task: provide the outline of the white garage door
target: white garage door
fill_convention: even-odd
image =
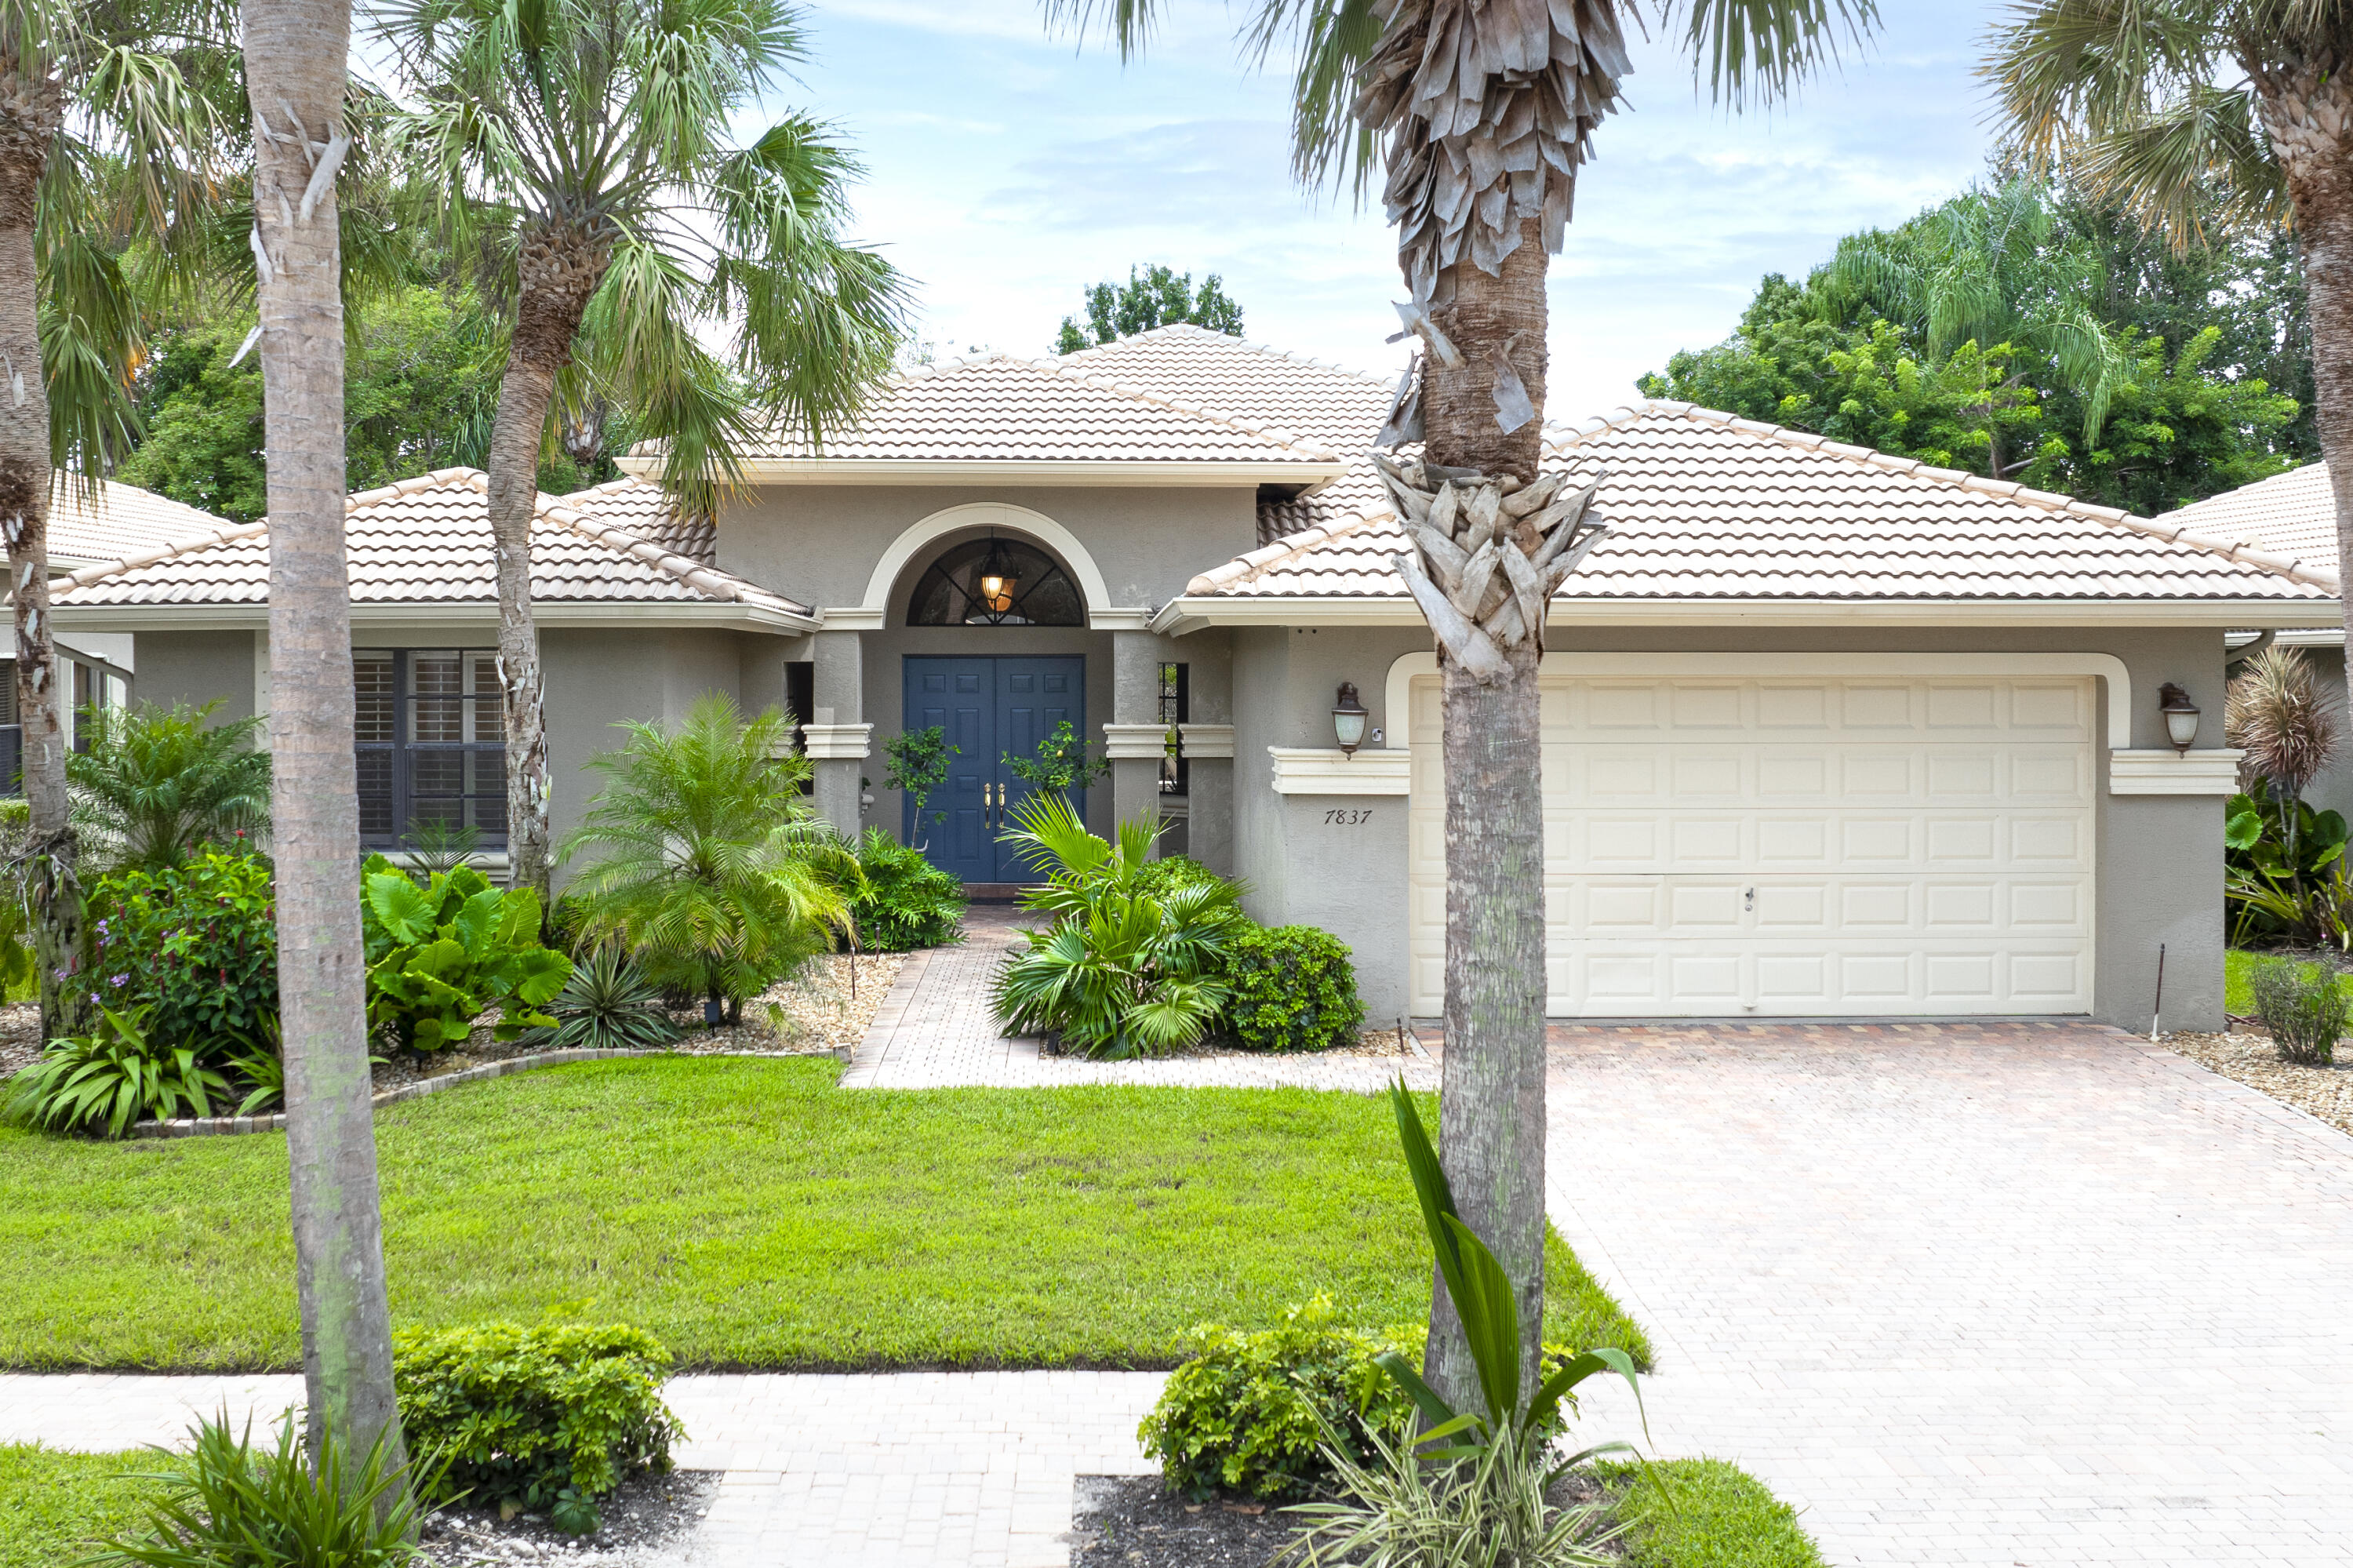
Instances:
[[[2094,691],[2091,680],[1777,676],[1762,673],[1726,678],[1545,677],[1542,688],[1549,1015],[1568,1017],[2063,1013],[2088,1012],[2092,998]],[[1444,833],[1439,687],[1434,675],[1411,684],[1411,1003],[1418,1015],[1442,1010]]]

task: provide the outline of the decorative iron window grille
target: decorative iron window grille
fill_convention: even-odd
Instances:
[[[1007,625],[1084,626],[1086,614],[1082,598],[1063,569],[1044,553],[1017,540],[987,538],[968,541],[944,552],[922,576],[911,599],[908,623],[916,626]]]
[[[1168,750],[1162,759],[1159,792],[1164,795],[1183,796],[1189,794],[1189,759],[1181,755],[1179,736],[1176,726],[1189,720],[1189,695],[1188,665],[1182,663],[1161,663],[1160,668],[1158,718],[1169,732]]]
[[[373,847],[396,848],[422,822],[454,830],[472,826],[482,847],[503,847],[506,838],[502,698],[492,650],[354,650],[356,761],[363,843]]]

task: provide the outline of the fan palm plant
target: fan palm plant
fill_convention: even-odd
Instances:
[[[154,872],[176,866],[204,847],[255,843],[268,832],[271,772],[269,756],[253,746],[264,720],[257,715],[214,726],[216,702],[196,709],[141,705],[128,709],[100,709],[87,715],[90,749],[70,758],[67,766],[86,854],[104,870],[128,866]]]
[[[581,940],[618,943],[635,954],[647,980],[702,995],[731,1022],[740,1022],[742,1002],[832,943],[834,932],[850,929],[849,895],[859,875],[854,848],[815,814],[801,790],[810,765],[788,747],[792,718],[773,708],[746,722],[732,698],[714,693],[698,701],[675,734],[651,723],[629,723],[627,747],[591,761],[609,779],[563,853],[593,854],[572,888],[587,901]]]
[[[66,779],[63,704],[70,699],[57,678],[48,615],[47,521],[57,470],[92,482],[122,453],[136,425],[127,389],[140,340],[139,313],[119,258],[124,235],[174,236],[209,194],[205,170],[227,130],[216,99],[229,74],[230,6],[222,0],[128,0],[94,8],[63,0],[0,0],[0,538],[6,546],[13,600],[17,711],[23,726],[22,787],[32,810],[26,885],[33,916],[45,1023],[53,1036],[78,1029],[69,979],[79,964],[83,915]]]
[[[785,0],[379,0],[373,26],[415,101],[401,138],[445,194],[448,224],[461,251],[479,252],[512,303],[513,326],[489,448],[490,515],[497,544],[511,855],[515,884],[549,894],[548,771],[530,580],[529,534],[551,410],[586,418],[607,403],[628,411],[640,436],[665,448],[664,478],[680,505],[707,514],[764,419],[818,440],[857,409],[870,387],[888,373],[903,319],[905,281],[876,253],[841,239],[848,186],[859,170],[822,124],[787,116],[744,147],[729,144],[730,121],[754,106],[805,49],[797,11]],[[714,355],[695,329],[723,321],[733,352]]]
[[[1260,58],[1293,50],[1293,168],[1304,182],[1351,181],[1361,196],[1378,165],[1408,298],[1397,310],[1419,345],[1381,441],[1422,444],[1419,460],[1383,468],[1392,499],[1413,543],[1396,563],[1440,645],[1447,858],[1444,1153],[1468,1220],[1495,1248],[1520,1295],[1524,1374],[1535,1377],[1544,1262],[1545,927],[1538,677],[1549,598],[1597,541],[1588,488],[1570,491],[1559,472],[1540,476],[1547,349],[1546,260],[1563,245],[1577,175],[1630,68],[1623,39],[1632,0],[1252,0],[1244,41]],[[1778,97],[1875,22],[1875,0],[1660,0],[1664,25],[1679,29],[1717,98],[1733,105]],[[1166,0],[1041,0],[1050,19],[1107,32],[1125,56],[1140,51]],[[1459,1322],[1443,1289],[1433,1297],[1431,1380],[1460,1404],[1475,1382]]]
[[[2011,129],[2030,154],[2062,155],[2090,189],[2131,209],[2185,249],[2215,226],[2253,221],[2292,224],[2301,259],[2314,350],[2315,424],[2335,500],[2339,561],[2353,562],[2353,5],[2344,0],[2019,0],[1993,33],[1985,67]],[[2353,624],[2353,573],[2343,574],[2348,624]]]

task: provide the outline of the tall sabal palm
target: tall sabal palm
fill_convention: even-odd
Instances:
[[[91,6],[68,0],[0,0],[0,539],[5,539],[14,615],[16,695],[22,736],[22,784],[32,819],[22,880],[32,915],[45,1027],[51,1036],[75,1031],[74,989],[64,984],[80,962],[82,904],[69,812],[62,712],[70,696],[57,676],[48,616],[47,519],[57,470],[89,483],[124,450],[133,420],[127,391],[140,315],[121,267],[119,240],[127,233],[169,236],[206,196],[205,168],[223,127],[213,97],[222,87],[229,15],[219,0],[121,0]]]
[[[1987,349],[2008,343],[2046,360],[2083,403],[2085,440],[2096,440],[2111,399],[2137,368],[2092,308],[2105,284],[2100,259],[2084,243],[2052,244],[2055,216],[2042,182],[2020,176],[1992,189],[1974,189],[1940,205],[1894,231],[1875,230],[1845,238],[1817,284],[1826,303],[1849,317],[1864,313],[1904,325],[1939,360],[1969,340]],[[2035,461],[2034,451],[2007,461],[1998,444],[1989,454],[1989,474],[2000,479]]]
[[[359,846],[349,592],[344,542],[343,335],[338,176],[351,144],[344,132],[350,0],[244,0],[242,21],[251,132],[259,349],[264,382],[269,552],[270,746],[281,1017],[292,1218],[311,1457],[332,1432],[344,1452],[367,1452],[379,1439],[396,1474],[406,1470],[395,1396],[365,1025],[361,916],[352,880]]]
[[[2292,224],[2301,257],[2314,350],[2315,423],[2334,495],[2340,562],[2353,563],[2353,2],[2332,0],[2023,0],[1993,32],[1983,73],[1993,81],[2009,122],[2030,154],[2062,156],[2090,188],[2133,209],[2186,248],[2210,225],[2251,219]],[[2346,623],[2353,628],[2353,570],[2344,574]]]
[[[382,0],[375,23],[416,103],[405,137],[451,198],[451,229],[512,290],[514,325],[486,465],[498,563],[512,879],[546,894],[550,875],[547,764],[527,546],[538,465],[557,401],[575,411],[607,401],[628,410],[640,435],[666,447],[665,479],[680,505],[708,513],[758,422],[772,421],[820,439],[889,371],[904,310],[904,280],[877,254],[839,238],[853,164],[814,121],[788,117],[745,147],[729,143],[730,119],[753,107],[803,50],[797,13],[786,0]],[[707,351],[693,329],[718,321],[733,334],[728,356]]]
[[[1589,489],[1568,491],[1561,475],[1540,476],[1546,360],[1548,256],[1562,247],[1577,173],[1630,68],[1623,41],[1632,0],[1257,0],[1246,38],[1259,55],[1294,48],[1293,164],[1302,179],[1354,178],[1361,194],[1377,160],[1409,300],[1397,308],[1421,346],[1383,440],[1422,443],[1419,460],[1384,466],[1391,495],[1415,545],[1397,561],[1440,648],[1448,851],[1443,1159],[1465,1221],[1502,1259],[1519,1298],[1524,1386],[1535,1387],[1542,1324],[1545,1138],[1545,920],[1537,680],[1549,598],[1595,541]],[[1663,24],[1682,29],[1717,96],[1735,103],[1779,95],[1875,17],[1873,0],[1662,0]],[[1430,1379],[1454,1404],[1470,1405],[1476,1378],[1457,1318],[1441,1289],[1433,1304]],[[1043,0],[1050,16],[1104,25],[1125,54],[1140,48],[1163,0]]]

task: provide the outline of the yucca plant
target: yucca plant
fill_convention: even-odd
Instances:
[[[159,1047],[146,1036],[143,1009],[129,1014],[100,1006],[99,1025],[87,1034],[51,1042],[37,1061],[13,1078],[5,1108],[7,1119],[53,1131],[95,1132],[120,1138],[135,1121],[170,1119],[186,1111],[198,1117],[212,1116],[215,1098],[226,1101],[231,1093],[227,1078],[202,1061],[195,1047]]]
[[[111,1542],[87,1564],[143,1568],[217,1568],[231,1563],[249,1568],[401,1568],[430,1563],[414,1543],[422,1520],[406,1492],[405,1470],[388,1459],[382,1436],[355,1465],[332,1424],[318,1426],[315,1466],[302,1449],[290,1414],[280,1422],[274,1448],[254,1448],[249,1427],[233,1434],[225,1413],[193,1428],[190,1450],[185,1457],[158,1448],[163,1468],[140,1479],[161,1484],[162,1497],[148,1505],[145,1530]]]
[[[2337,756],[2340,743],[2340,715],[2300,651],[2273,645],[2247,659],[2226,690],[2225,736],[2228,744],[2246,753],[2240,765],[2242,788],[2252,792],[2258,781],[2267,785],[2275,799],[2300,799],[2314,779]]]
[[[676,1041],[681,1033],[662,1007],[659,988],[647,980],[626,953],[614,945],[603,944],[576,963],[569,981],[544,1009],[557,1022],[526,1036],[532,1044],[555,1048],[633,1049],[655,1048]]]
[[[145,705],[83,713],[90,749],[67,760],[77,826],[86,859],[100,868],[159,871],[177,866],[206,846],[228,852],[250,846],[267,835],[269,822],[270,756],[254,747],[264,720],[258,716],[212,723],[218,700],[197,708]]]
[[[586,903],[581,938],[591,943],[617,942],[632,950],[648,981],[704,996],[738,1023],[743,1002],[831,945],[834,933],[854,930],[849,907],[862,882],[854,848],[816,814],[800,789],[811,765],[790,749],[791,717],[773,708],[746,722],[732,698],[715,693],[698,701],[676,733],[649,723],[629,723],[627,747],[591,761],[609,780],[565,848],[565,858],[586,852],[595,857],[572,885]]]
[[[992,982],[992,1009],[1008,1033],[1045,1033],[1092,1058],[1117,1059],[1158,1054],[1197,1042],[1219,1014],[1230,991],[1219,972],[1230,938],[1247,924],[1236,883],[1199,882],[1155,895],[1137,883],[1160,827],[1141,816],[1119,825],[1115,844],[1088,832],[1074,808],[1060,793],[1039,792],[1012,809],[1013,828],[1002,836],[1018,858],[1047,879],[1022,895],[1024,908],[1055,917],[1048,928],[1028,933],[1029,948],[1008,960]]]

